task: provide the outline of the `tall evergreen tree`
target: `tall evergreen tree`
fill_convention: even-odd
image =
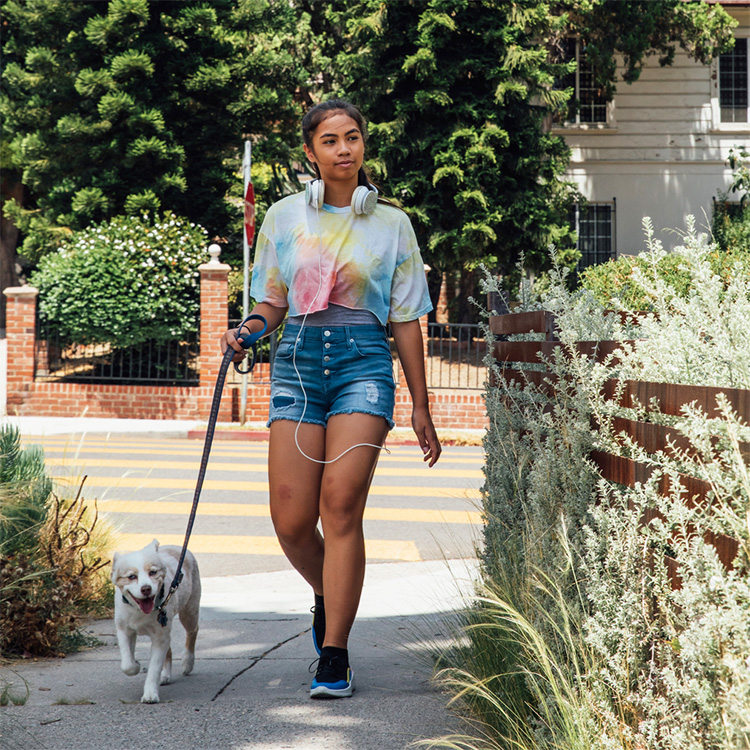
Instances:
[[[564,106],[571,92],[555,89],[569,66],[559,58],[560,39],[571,34],[583,36],[595,58],[598,83],[612,97],[617,86],[614,54],[625,56],[625,82],[637,79],[644,57],[657,52],[663,65],[671,63],[677,43],[705,63],[730,41],[732,21],[720,7],[674,0],[481,0],[351,0],[328,3],[318,23],[336,31],[318,35],[321,40],[336,39],[336,48],[329,44],[321,58],[330,58],[334,93],[347,93],[364,108],[371,122],[370,161],[389,195],[394,195],[413,217],[426,260],[438,271],[459,277],[458,318],[469,317],[468,296],[473,290],[476,266],[482,261],[501,274],[512,272],[522,252],[530,268],[542,269],[548,261],[547,245],[555,244],[568,264],[576,259],[567,211],[578,194],[563,178],[569,152],[562,138],[549,135],[549,117]]]
[[[212,234],[225,234],[238,211],[225,200],[229,185],[235,178],[243,135],[280,133],[265,150],[268,156],[287,158],[289,113],[298,84],[296,66],[284,65],[290,53],[273,45],[278,25],[290,24],[289,9],[260,0],[186,0],[169,4],[152,0],[112,0],[107,3],[73,0],[7,0],[2,9],[7,29],[1,106],[4,117],[5,164],[26,189],[21,199],[9,195],[4,212],[24,234],[23,253],[33,260],[53,247],[55,234],[84,227],[92,221],[116,215],[168,209],[206,226]]]

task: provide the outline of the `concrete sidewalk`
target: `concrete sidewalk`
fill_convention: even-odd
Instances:
[[[134,433],[147,434],[153,437],[163,436],[186,437],[188,432],[203,425],[203,423],[196,421],[159,419],[155,420],[136,419],[92,418],[85,417],[75,418],[57,417],[11,416],[1,416],[0,422],[16,426],[23,437],[66,434],[107,434]],[[223,425],[216,425],[218,429]]]
[[[87,629],[102,645],[65,658],[24,661],[0,669],[0,691],[9,682],[15,695],[28,696],[24,705],[0,707],[0,750],[309,750],[403,750],[417,740],[436,737],[457,730],[459,721],[446,707],[448,698],[431,683],[435,653],[449,643],[452,615],[471,596],[477,565],[475,559],[368,565],[362,601],[350,641],[350,653],[356,688],[353,698],[317,702],[309,699],[310,665],[316,657],[310,633],[312,594],[295,570],[204,579],[201,618],[194,673],[183,678],[180,663],[185,633],[177,622],[173,631],[173,683],[160,689],[161,704],[140,704],[145,674],[129,677],[120,670],[113,620],[96,621]],[[198,421],[27,417],[1,417],[0,421],[17,425],[23,436],[142,433],[151,436],[180,437],[206,426]],[[139,638],[135,658],[147,664],[149,640]]]
[[[121,672],[112,619],[97,621],[88,629],[103,645],[66,658],[19,662],[0,671],[27,700],[25,705],[0,708],[0,750],[144,750],[154,748],[165,750],[400,750],[421,739],[436,737],[456,729],[459,721],[446,709],[447,698],[431,682],[433,654],[449,641],[451,615],[471,594],[477,561],[451,561],[368,565],[362,602],[349,645],[356,690],[352,698],[324,701],[310,700],[308,666],[316,656],[311,642],[309,608],[312,603],[308,587],[294,571],[205,579],[195,669],[188,678],[181,675],[180,664],[184,635],[178,623],[173,630],[174,654],[173,683],[160,689],[161,704],[140,704],[144,675],[129,677]],[[148,640],[139,637],[136,656],[143,665],[147,662]]]

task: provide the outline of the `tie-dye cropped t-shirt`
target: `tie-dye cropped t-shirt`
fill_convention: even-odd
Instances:
[[[382,324],[415,320],[432,309],[425,276],[424,266],[413,229],[406,214],[395,207],[379,204],[371,215],[357,215],[348,207],[334,207],[326,204],[318,211],[306,205],[304,192],[280,200],[268,210],[258,236],[252,273],[251,296],[258,302],[265,302],[278,307],[289,306],[289,316],[303,315],[327,309],[329,303],[353,309],[370,310]]]

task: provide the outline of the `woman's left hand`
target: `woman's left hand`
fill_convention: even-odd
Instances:
[[[412,415],[412,425],[420,445],[424,454],[424,461],[429,462],[428,466],[431,467],[436,463],[441,453],[442,449],[433,424],[428,408],[414,408]]]

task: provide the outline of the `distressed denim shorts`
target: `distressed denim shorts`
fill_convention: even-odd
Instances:
[[[277,419],[289,420],[326,426],[329,417],[339,414],[363,413],[384,417],[390,430],[394,425],[395,385],[393,375],[393,363],[385,328],[378,325],[307,327],[287,324],[274,359],[268,426]]]

